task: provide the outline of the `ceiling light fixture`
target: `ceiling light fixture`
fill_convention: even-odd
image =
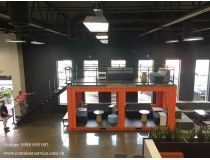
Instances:
[[[100,42],[104,44],[108,44],[108,39],[104,40],[100,40]]]
[[[187,37],[182,40],[184,41],[197,41],[204,40],[204,37]]]
[[[35,41],[31,41],[31,44],[40,45],[46,44],[44,43],[46,42]]]
[[[87,16],[83,22],[83,24],[87,27],[90,32],[108,32],[109,24],[104,16]]]
[[[178,43],[180,41],[178,40],[167,40],[166,42],[167,44],[174,43]]]
[[[26,40],[15,40],[9,39],[5,41],[8,43],[26,43]]]
[[[94,10],[93,8],[94,12],[102,12],[102,9],[94,8]]]
[[[108,39],[108,35],[105,33],[97,33],[96,36],[97,39]]]

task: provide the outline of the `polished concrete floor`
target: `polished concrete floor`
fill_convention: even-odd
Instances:
[[[0,121],[0,157],[42,157],[84,157],[89,158],[93,157],[102,158],[111,158],[115,157],[115,154],[124,153],[129,157],[136,155],[142,155],[142,149],[143,137],[145,137],[145,134],[137,132],[108,132],[104,131],[100,132],[67,132],[63,127],[62,120],[63,114],[47,113],[48,114],[40,113],[35,113],[20,126],[16,127],[11,124],[11,118],[9,124],[10,128],[10,132],[6,133],[3,130],[2,121]]]

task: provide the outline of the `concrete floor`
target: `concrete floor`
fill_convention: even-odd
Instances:
[[[111,158],[115,157],[115,154],[122,153],[127,154],[127,157],[131,157],[135,155],[142,155],[142,139],[146,135],[136,132],[105,132],[107,131],[99,132],[73,132],[67,133],[69,132],[64,131],[62,121],[63,114],[47,113],[48,114],[40,113],[36,113],[32,115],[25,122],[25,123],[15,128],[11,123],[11,118],[9,124],[10,128],[10,132],[4,134],[3,128],[2,121],[0,121],[0,158],[7,157],[36,157],[41,157],[45,158],[56,157],[75,157],[73,158],[81,157],[92,158],[90,157],[105,158]]]

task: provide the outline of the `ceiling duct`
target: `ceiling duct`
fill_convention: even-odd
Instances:
[[[28,6],[28,2],[26,1],[11,1],[13,2],[9,2],[9,10],[10,22],[15,25],[18,26],[23,27],[28,26],[29,18]]]

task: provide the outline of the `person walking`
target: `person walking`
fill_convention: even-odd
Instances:
[[[9,132],[9,127],[7,127],[8,115],[9,117],[8,112],[8,110],[5,104],[5,101],[4,100],[0,102],[2,103],[1,106],[0,111],[2,119],[3,119],[4,130],[5,132]]]
[[[24,111],[28,105],[27,106],[26,100],[26,96],[34,94],[34,92],[32,93],[28,93],[21,91],[19,91],[17,97],[16,95],[15,101],[17,101],[19,106],[20,106],[20,110],[21,114],[24,114],[25,111]]]

